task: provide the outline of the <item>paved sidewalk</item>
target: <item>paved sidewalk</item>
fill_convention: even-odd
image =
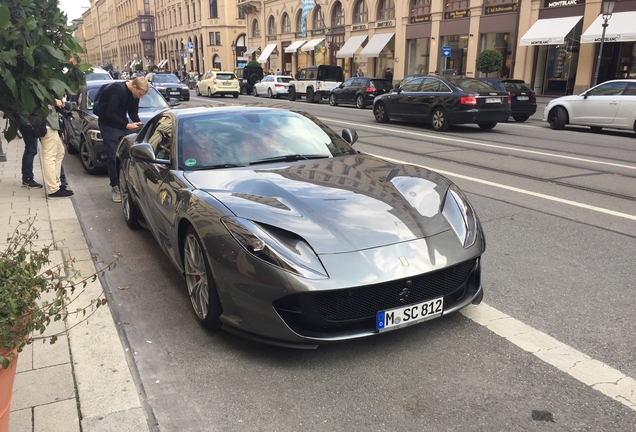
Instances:
[[[63,333],[54,345],[40,341],[26,347],[19,356],[10,415],[10,432],[141,432],[150,430],[128,363],[128,359],[109,308],[102,307],[86,322],[74,328],[71,317],[66,324],[59,322],[49,328],[52,333]],[[0,249],[20,221],[35,216],[41,244],[49,244],[52,240],[62,246],[50,256],[54,262],[75,258],[75,267],[84,275],[92,275],[99,264],[93,261],[71,199],[46,200],[44,189],[28,189],[21,186],[21,160],[24,149],[24,141],[16,139],[7,144],[3,138],[2,146],[7,158],[7,162],[0,162]],[[86,305],[91,298],[96,298],[103,287],[98,279],[87,286],[84,303],[79,298],[78,305]],[[39,150],[34,162],[35,181],[43,183]],[[71,178],[69,187],[73,188]]]

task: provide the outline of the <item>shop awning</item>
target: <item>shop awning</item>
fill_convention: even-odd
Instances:
[[[304,45],[302,46],[301,51],[305,52],[314,50],[316,46],[324,40],[324,38],[317,38],[319,39],[315,39],[311,40]]]
[[[360,52],[359,57],[378,57],[383,49],[389,42],[393,37],[395,33],[383,33],[374,35],[364,49]]]
[[[636,41],[636,11],[623,12],[613,13],[608,21],[608,25],[606,29],[604,42],[627,42]],[[596,19],[581,36],[580,43],[592,43],[601,41],[603,26],[604,19],[601,13]]]
[[[537,20],[532,26],[521,38],[519,44],[521,46],[548,45],[556,45],[563,44],[565,40],[565,36],[575,27],[582,18],[582,16],[567,17],[547,19]]]
[[[163,60],[158,64],[158,68],[163,68],[167,62],[169,60],[165,59]]]
[[[266,62],[268,58],[276,48],[278,44],[270,44],[265,47],[265,48],[259,57],[258,56],[257,62],[261,63],[265,63]]]
[[[306,41],[304,40],[300,40],[302,41],[296,41],[291,44],[285,48],[285,53],[296,53],[299,47],[300,48]]]
[[[248,50],[244,52],[243,56],[245,57],[249,57],[250,56],[261,47],[257,45],[258,46],[253,46],[248,49]]]
[[[350,37],[342,47],[336,54],[336,58],[350,58],[354,56],[355,52],[359,49],[362,44],[367,39],[367,35],[362,35],[360,36],[354,36]]]

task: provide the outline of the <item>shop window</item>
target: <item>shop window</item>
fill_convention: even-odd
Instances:
[[[510,42],[510,33],[490,33],[490,34],[481,34],[481,51],[490,50],[495,50],[501,53],[503,60],[502,68],[497,72],[497,77],[502,78],[506,78],[510,77],[510,70],[512,58],[509,42]],[[478,72],[480,77],[485,77],[488,75]]]
[[[354,16],[353,23],[368,23],[368,10],[367,5],[365,0],[359,0],[356,4],[354,8]]]
[[[393,0],[381,0],[378,4],[378,11],[377,20],[387,20],[395,18],[395,6]]]
[[[407,43],[407,75],[414,74],[429,74],[430,46],[430,38],[421,38],[419,39],[410,39]]]

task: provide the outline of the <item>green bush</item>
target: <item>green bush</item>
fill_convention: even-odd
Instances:
[[[67,18],[57,6],[57,0],[2,0],[0,7],[0,109],[8,121],[8,127],[4,131],[5,138],[9,141],[15,137],[17,132],[16,116],[25,118],[31,114],[37,114],[43,119],[49,114],[48,105],[55,105],[55,98],[61,98],[64,93],[76,93],[85,83],[83,72],[89,71],[91,66],[87,64],[76,65],[79,61],[79,53],[83,52],[80,39],[73,36],[74,28],[66,24]]]
[[[259,62],[255,60],[250,60],[247,65],[249,67],[259,67],[261,66]]]
[[[483,50],[479,55],[476,62],[476,69],[480,72],[487,74],[500,71],[502,67],[503,63],[503,56],[499,51],[495,50]]]

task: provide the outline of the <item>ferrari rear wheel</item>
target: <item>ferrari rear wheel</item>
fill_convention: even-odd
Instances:
[[[184,267],[187,287],[194,311],[204,327],[214,330],[220,329],[222,325],[220,318],[222,311],[222,307],[210,269],[207,258],[200,239],[193,227],[188,227],[186,234],[183,253],[184,261]]]

